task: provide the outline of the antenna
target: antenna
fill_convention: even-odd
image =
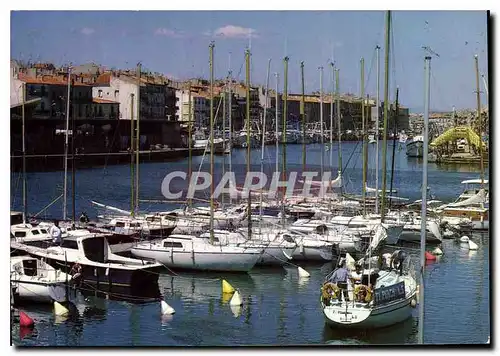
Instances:
[[[438,57],[440,57],[439,54],[434,51],[428,46],[422,46],[422,50],[423,49],[428,53],[432,55],[434,55]]]

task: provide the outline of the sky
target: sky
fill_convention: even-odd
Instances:
[[[271,58],[270,87],[275,88],[275,72],[279,73],[279,89],[283,90],[284,67],[283,59],[286,54],[289,58],[288,85],[290,93],[299,93],[301,89],[300,62],[304,61],[305,83],[306,92],[318,91],[320,87],[320,72],[319,67],[323,67],[323,91],[332,91],[331,58],[340,71],[340,92],[357,94],[361,93],[361,56],[365,62],[365,92],[373,98],[376,94],[376,46],[380,45],[380,96],[383,100],[385,41],[385,12],[381,11],[12,11],[11,16],[11,58],[24,60],[51,62],[57,65],[94,62],[110,68],[133,68],[140,61],[146,69],[182,80],[192,77],[209,77],[209,43],[215,40],[214,69],[216,78],[226,77],[230,67],[236,79],[245,80],[244,51],[249,46],[251,50],[251,83],[265,85],[268,62]],[[432,110],[451,110],[454,105],[457,109],[476,108],[474,54],[479,54],[479,72],[488,81],[487,13],[483,11],[392,11],[389,93],[392,101],[398,86],[400,103],[413,111],[422,112],[424,104],[424,45],[440,56],[433,55],[431,63],[430,106]],[[481,104],[485,105],[486,95],[481,93]],[[480,79],[481,92],[485,91],[482,79]]]

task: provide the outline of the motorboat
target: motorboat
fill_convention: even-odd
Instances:
[[[112,253],[105,234],[87,234],[80,236],[72,236],[63,238],[60,246],[53,246],[46,248],[37,247],[11,241],[11,246],[35,258],[42,259],[49,265],[73,276],[78,273],[80,283],[97,288],[102,285],[109,287],[113,286],[133,289],[149,288],[157,284],[158,276],[157,270],[161,269],[161,264],[120,256]]]

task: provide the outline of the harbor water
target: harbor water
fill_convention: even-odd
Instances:
[[[20,308],[35,319],[35,328],[31,331],[20,329],[18,323],[12,324],[12,342],[17,345],[32,346],[207,346],[361,344],[415,344],[418,339],[418,305],[413,312],[413,317],[400,324],[379,330],[351,331],[332,329],[326,325],[319,303],[320,287],[324,278],[333,268],[331,262],[323,265],[299,264],[312,275],[309,279],[299,279],[296,266],[291,265],[281,268],[255,268],[247,274],[206,274],[164,271],[159,278],[160,291],[164,300],[177,311],[170,317],[160,317],[160,301],[135,303],[116,300],[113,295],[97,297],[89,295],[77,305],[78,313],[65,320],[55,318],[51,307],[27,305]],[[486,342],[490,333],[490,239],[487,234],[470,236],[480,246],[476,252],[453,240],[444,240],[442,248],[444,255],[426,266],[425,279],[425,305],[424,342],[434,344],[480,344]],[[93,200],[127,210],[130,206],[130,167],[123,165],[76,170],[76,214],[86,211],[91,218],[98,214],[89,202]],[[479,177],[479,166],[440,166],[429,163],[429,186],[436,199],[450,201],[456,198],[463,188],[460,184],[462,180]],[[60,195],[63,183],[62,172],[28,173],[28,210],[31,215],[38,213]],[[398,195],[413,200],[421,198],[422,163],[418,159],[407,159],[404,148],[395,150],[395,170],[393,188],[398,190]],[[161,199],[161,182],[166,174],[174,170],[186,170],[187,164],[184,160],[176,162],[141,164],[140,169],[140,195],[145,199]],[[345,190],[359,194],[361,183],[361,145],[357,143],[343,143],[342,148],[344,167]],[[232,307],[222,292],[221,277],[240,291],[243,301],[242,307]],[[17,172],[11,176],[11,209],[22,210],[21,180]],[[300,168],[302,160],[302,145],[289,145],[287,149],[287,169]],[[307,145],[307,166],[318,166],[320,159],[320,145]],[[232,155],[233,170],[243,172],[245,168],[246,150],[235,150]],[[62,198],[38,216],[62,217]],[[267,169],[275,169],[274,146],[267,146],[265,156]],[[170,206],[141,202],[141,210],[165,210]],[[374,187],[375,159],[370,159],[369,163],[368,186]],[[256,170],[260,168],[260,150],[253,150],[252,163]],[[418,259],[419,245],[404,245],[410,254]],[[337,147],[332,148],[333,172],[337,171]],[[389,145],[387,160],[388,170],[390,174],[392,149]],[[193,157],[193,170],[197,170],[202,157]],[[228,157],[216,156],[217,170],[224,159],[228,163]],[[324,152],[325,166],[329,166],[330,152]],[[68,212],[71,213],[71,191],[68,197]],[[375,145],[370,145],[370,155],[375,151]]]

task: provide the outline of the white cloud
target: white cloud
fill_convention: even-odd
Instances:
[[[157,28],[155,31],[155,35],[159,35],[169,37],[178,38],[183,37],[183,34],[180,32],[166,28]]]
[[[82,28],[80,32],[85,35],[90,35],[94,33],[96,31],[92,28],[91,28],[86,27]]]
[[[246,28],[238,26],[230,25],[226,25],[215,30],[213,34],[218,37],[235,38],[239,38],[258,37],[256,30],[251,28]]]

